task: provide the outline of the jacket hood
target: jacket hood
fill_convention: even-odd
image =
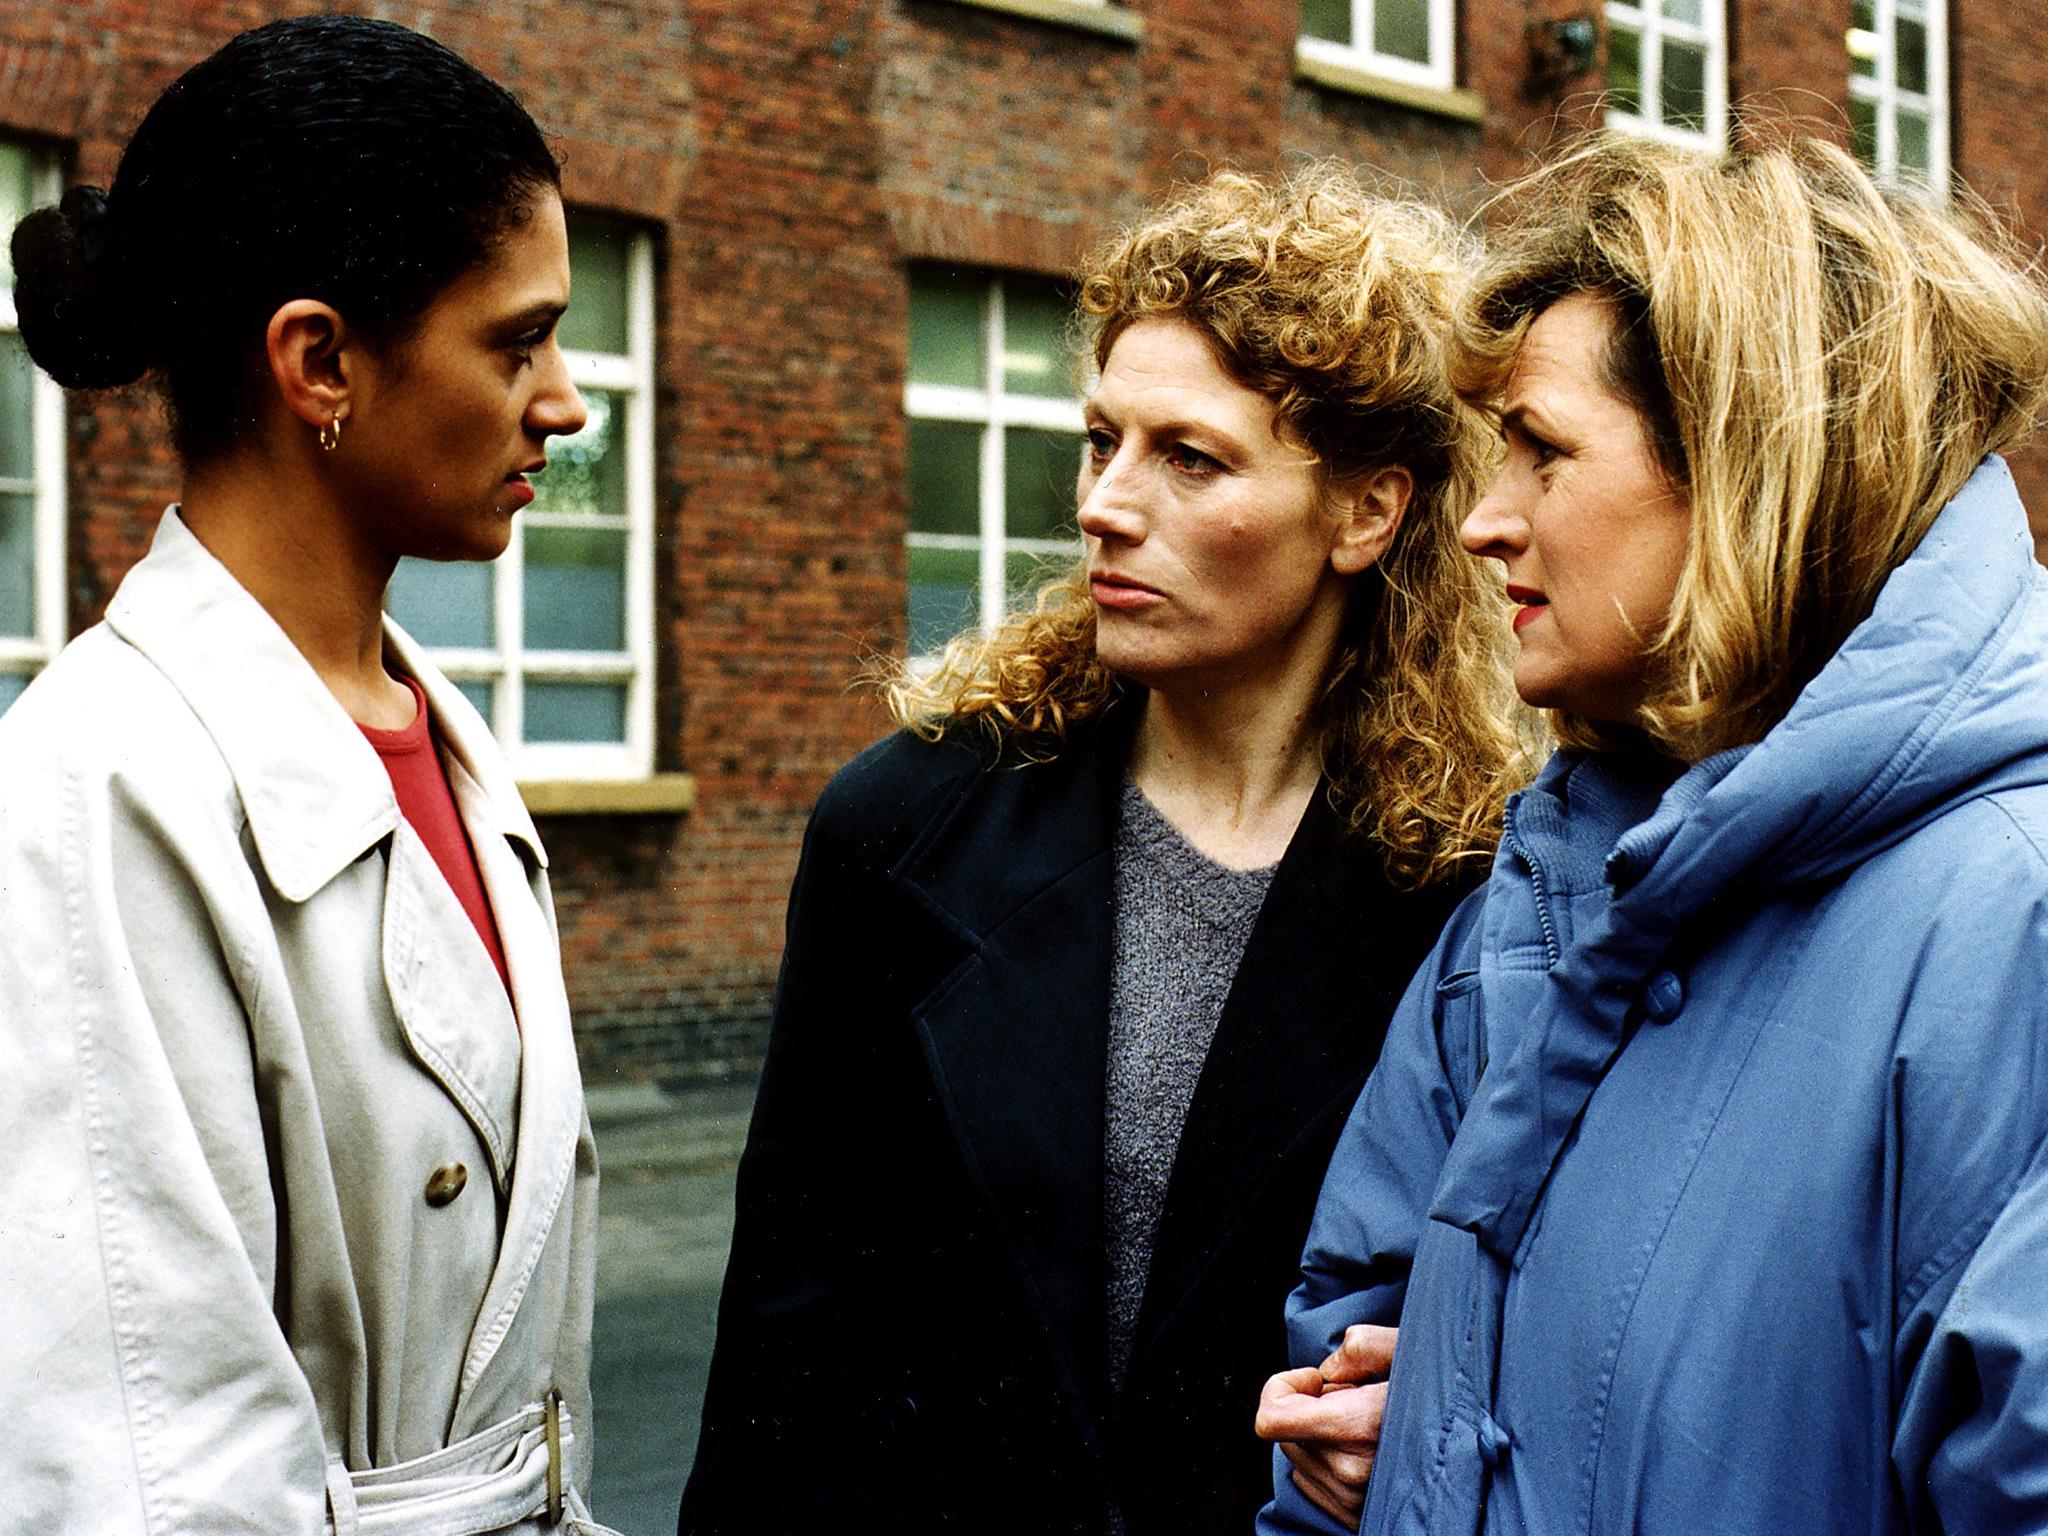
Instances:
[[[1753,895],[1838,875],[1886,848],[1956,803],[2012,784],[2048,780],[2048,575],[2035,562],[2026,517],[2005,463],[1987,458],[1885,585],[1875,606],[1762,742],[1708,759],[1679,778],[1650,818],[1620,836],[1606,862],[1619,902],[1654,927],[1659,917],[1675,922],[1733,886]]]
[[[2048,576],[2035,565],[2024,512],[2004,462],[1987,458],[1887,582],[1873,608],[1763,741],[1717,755],[1684,771],[1640,817],[1655,791],[1638,764],[1562,752],[1513,804],[1489,902],[1509,909],[1532,898],[1553,962],[1527,1003],[1516,1049],[1486,1074],[1448,1161],[1432,1214],[1475,1233],[1501,1258],[1513,1253],[1572,1126],[1623,1043],[1646,985],[1679,941],[1686,920],[1724,896],[1748,906],[1786,886],[1838,877],[1961,802],[2018,784],[2048,782]]]

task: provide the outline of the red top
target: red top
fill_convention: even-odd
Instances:
[[[393,731],[358,725],[377,752],[391,780],[402,815],[425,843],[486,948],[509,992],[509,978],[501,944],[473,850],[461,821],[431,728],[426,700],[416,680],[402,677],[416,702],[416,716],[409,726]]]

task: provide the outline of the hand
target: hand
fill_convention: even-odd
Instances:
[[[1260,1437],[1278,1442],[1292,1466],[1292,1480],[1311,1502],[1352,1531],[1357,1529],[1362,1514],[1365,1489],[1374,1461],[1387,1399],[1386,1377],[1391,1367],[1398,1330],[1374,1325],[1357,1325],[1347,1330],[1338,1348],[1317,1368],[1301,1368],[1273,1375],[1262,1392],[1255,1428]]]

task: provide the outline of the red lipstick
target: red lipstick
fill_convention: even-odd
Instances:
[[[1506,588],[1506,596],[1519,607],[1512,620],[1513,630],[1518,633],[1527,625],[1547,611],[1548,599],[1539,590],[1510,584]]]

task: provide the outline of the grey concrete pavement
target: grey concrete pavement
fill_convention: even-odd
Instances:
[[[596,1457],[592,1514],[628,1536],[672,1536],[682,1484],[696,1445],[700,1406],[732,1220],[734,1175],[755,1087],[750,1079],[671,1093],[649,1084],[592,1084],[586,1088],[601,1165],[597,1302],[593,1346]]]

